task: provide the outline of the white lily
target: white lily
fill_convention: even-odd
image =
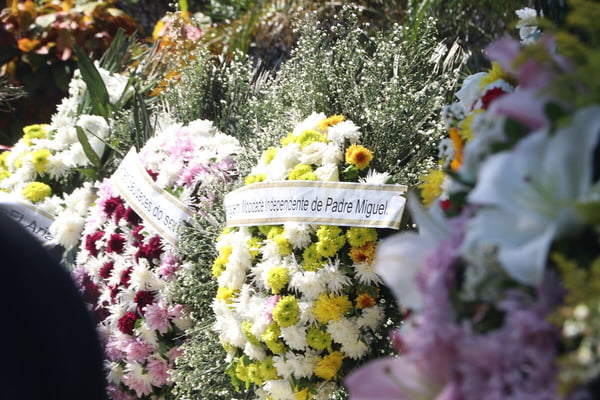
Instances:
[[[495,247],[500,264],[512,278],[523,284],[536,285],[541,282],[549,249],[554,239],[575,229],[581,222],[572,206],[577,201],[586,197],[592,186],[593,155],[600,135],[600,106],[593,106],[581,110],[575,114],[571,123],[552,134],[547,127],[531,134],[520,142],[514,150],[500,153],[489,157],[482,165],[478,175],[478,183],[468,198],[471,203],[482,206],[469,223],[462,253],[468,260],[480,249]]]

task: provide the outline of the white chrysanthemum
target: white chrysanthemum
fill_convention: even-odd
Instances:
[[[125,371],[123,378],[123,382],[135,390],[136,394],[140,397],[151,392],[153,379],[152,375],[147,373],[143,366],[137,362],[131,362],[126,364]]]
[[[136,311],[137,307],[137,302],[136,304],[135,299],[137,291],[130,286],[126,288],[122,287],[117,296],[118,301],[126,307],[127,311]]]
[[[284,230],[283,235],[290,243],[294,249],[303,249],[309,246],[311,242],[311,234],[314,230],[312,225],[293,222],[288,222],[284,224]]]
[[[379,305],[375,305],[375,306],[363,309],[361,315],[357,318],[356,322],[359,327],[367,327],[374,331],[382,323],[384,316],[383,308]]]
[[[326,152],[328,148],[328,144],[321,142],[313,142],[308,145],[302,149],[299,158],[299,162],[306,164],[321,165],[322,163],[323,157]]]
[[[331,141],[339,145],[343,145],[347,139],[351,143],[355,143],[359,140],[361,135],[360,128],[351,121],[347,120],[331,126],[328,130],[327,134],[327,138]]]
[[[330,335],[333,341],[341,344],[354,342],[359,339],[360,334],[360,330],[357,325],[355,320],[350,318],[340,317],[338,321],[330,321],[327,326],[327,331]]]
[[[266,240],[264,244],[261,249],[261,254],[262,252],[263,259],[269,259],[273,261],[273,262],[277,262],[277,260],[281,260],[283,257],[280,246],[273,240]]]
[[[380,276],[375,271],[374,265],[366,263],[356,263],[352,265],[355,272],[355,278],[362,284],[366,285],[381,284],[382,280]]]
[[[134,267],[131,273],[130,281],[131,287],[137,290],[159,290],[166,284],[148,268],[147,260],[143,259],[140,259],[138,264]]]
[[[280,400],[296,400],[296,398],[291,387],[290,383],[286,379],[282,380],[270,380],[265,382],[263,386],[264,390],[270,394],[272,398]]]
[[[334,143],[328,143],[325,151],[323,155],[322,161],[323,165],[329,164],[333,164],[337,166],[337,164],[344,160],[344,155],[340,146]]]
[[[363,183],[372,184],[386,184],[392,175],[386,172],[378,172],[370,168],[365,177],[361,177],[359,178],[359,182]]]
[[[113,271],[106,283],[110,286],[116,286],[120,283],[120,279],[122,275],[130,266],[128,262],[121,255],[111,254],[111,258],[113,262]]]
[[[221,133],[218,133],[214,136],[213,145],[207,147],[213,147],[217,154],[217,157],[222,158],[231,155],[241,153],[242,149],[238,140],[232,136]]]
[[[62,127],[57,130],[52,138],[47,140],[47,143],[57,150],[67,150],[69,146],[75,143],[78,143],[77,131],[75,127],[75,121],[70,119],[69,122],[70,125]]]
[[[255,345],[247,341],[243,349],[244,355],[248,356],[251,360],[260,361],[264,360],[266,357],[266,353],[263,347],[259,345]]]
[[[301,300],[297,302],[300,310],[299,320],[299,324],[306,325],[312,325],[317,323],[316,317],[313,312],[313,301],[307,301]]]
[[[330,381],[328,381],[323,383],[317,387],[317,392],[314,396],[314,400],[330,400],[334,392],[338,389],[339,385],[337,383]]]
[[[339,181],[339,172],[337,164],[326,164],[317,168],[314,172],[318,180],[323,181],[332,181],[336,182]]]
[[[289,366],[293,372],[293,375],[298,379],[304,378],[308,378],[312,377],[316,365],[319,358],[318,353],[313,350],[308,350],[303,354],[298,354],[291,352],[286,353],[285,357]]]
[[[127,311],[126,307],[123,304],[117,303],[111,304],[107,307],[109,312],[109,316],[105,320],[107,324],[111,326],[116,328],[118,324],[118,321]]]
[[[82,187],[77,188],[70,194],[66,195],[64,199],[67,209],[72,210],[78,213],[83,216],[86,215],[90,207],[97,197],[95,193],[95,190],[90,182],[85,182]]]
[[[341,347],[341,351],[348,357],[357,360],[363,358],[367,354],[369,347],[364,342],[359,339],[355,341],[347,342],[343,343]]]
[[[161,188],[172,187],[178,179],[181,174],[181,171],[183,166],[181,162],[163,162],[159,170],[159,173],[156,180],[156,184]]]
[[[327,264],[321,269],[318,272],[322,280],[326,283],[329,290],[337,295],[341,294],[345,286],[353,284],[351,278],[339,269],[340,264],[340,260],[337,259],[334,261],[329,260]]]
[[[155,349],[159,349],[159,341],[156,330],[151,328],[147,324],[144,319],[144,322],[134,329],[136,336],[143,340],[145,342],[149,344]]]
[[[306,327],[298,324],[287,327],[281,327],[281,335],[286,343],[291,349],[296,350],[304,350],[308,345],[306,341]]]
[[[236,317],[225,301],[219,300],[214,300],[212,304],[213,311],[216,317],[214,328],[219,334],[220,339],[223,343],[232,345],[240,348],[244,347],[247,340],[242,331],[241,327],[241,323]]]
[[[203,120],[199,119],[191,122],[186,126],[190,135],[197,136],[210,136],[214,135],[216,131],[216,127],[215,127],[213,122],[209,120]]]
[[[247,284],[243,284],[241,289],[234,304],[235,311],[239,313],[240,317],[246,320],[254,320],[262,316],[265,305],[266,298],[255,294],[253,288]]]
[[[271,323],[264,314],[264,309],[261,309],[261,312],[263,312],[263,315],[254,320],[252,325],[250,329],[250,333],[256,337],[258,338],[262,336],[270,325]]]
[[[69,167],[65,163],[63,159],[53,154],[51,154],[47,159],[48,162],[46,166],[46,172],[51,179],[56,180],[66,177],[71,171]]]
[[[64,157],[65,162],[70,168],[74,168],[82,166],[85,166],[89,164],[89,160],[84,151],[81,143],[73,143],[68,149],[57,154],[57,156]]]
[[[293,274],[290,280],[289,286],[302,294],[304,298],[309,301],[314,300],[321,294],[326,293],[326,285],[325,281],[321,279],[321,275],[317,272],[313,271],[298,271]]]
[[[241,288],[245,281],[246,277],[246,270],[245,265],[239,263],[235,263],[230,260],[227,264],[226,268],[217,279],[218,285],[222,287],[227,287],[233,289],[237,289]]]
[[[91,147],[98,156],[102,156],[105,148],[104,140],[109,134],[109,126],[105,119],[100,116],[84,114],[80,116],[77,122],[77,126],[81,128],[85,134]]]
[[[85,221],[83,217],[78,213],[70,211],[65,211],[58,216],[51,225],[49,229],[55,240],[63,246],[67,248],[74,248],[79,242]]]
[[[112,361],[106,361],[104,362],[105,370],[108,371],[106,376],[108,383],[119,384],[124,373],[124,371],[120,363]]]
[[[279,376],[286,380],[289,380],[294,372],[291,366],[287,360],[287,356],[291,353],[289,353],[284,356],[278,356],[280,355],[273,356],[273,364]],[[289,381],[288,384],[289,386]]]
[[[318,124],[327,118],[324,113],[313,113],[304,120],[296,125],[293,130],[293,133],[296,137],[306,130],[318,130]]]
[[[292,143],[280,149],[266,169],[267,181],[273,181],[284,180],[291,169],[295,167],[299,162],[299,155],[300,157],[299,147],[296,143]]]
[[[127,86],[128,81],[128,77],[123,75],[112,73],[100,67],[98,62],[96,60],[94,63],[106,87],[106,89],[109,95],[109,102],[113,104],[117,103],[124,93]]]

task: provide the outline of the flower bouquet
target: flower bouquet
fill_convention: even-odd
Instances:
[[[490,71],[467,78],[457,95],[459,102],[448,108],[450,140],[442,145],[443,168],[429,175],[421,187],[426,209],[413,197],[410,210],[420,232],[399,234],[380,244],[376,258],[376,268],[398,299],[400,305],[411,310],[410,316],[393,337],[400,356],[376,360],[346,378],[351,399],[559,399],[592,398],[598,375],[598,255],[598,152],[600,136],[600,113],[598,87],[586,78],[598,53],[598,48],[581,38],[599,32],[585,16],[600,10],[597,4],[582,1],[567,19],[567,28],[552,35],[546,33],[533,43],[521,43],[508,37],[492,43],[485,52],[494,65]]]
[[[211,189],[214,185],[230,180],[236,174],[233,157],[240,149],[236,139],[218,132],[210,121],[197,120],[185,125],[172,122],[166,116],[159,119],[155,134],[138,153],[130,152],[111,179],[105,179],[100,186],[96,203],[87,218],[84,233],[83,248],[77,256],[77,267],[74,273],[84,296],[96,314],[107,357],[108,391],[112,399],[154,399],[167,397],[173,388],[169,373],[179,352],[178,347],[183,340],[185,329],[190,326],[183,305],[167,303],[163,292],[166,284],[173,279],[177,270],[184,267],[177,252],[177,234],[185,219],[172,216],[181,213],[186,219],[203,206],[210,207],[213,200]]]
[[[339,388],[337,382],[350,369],[376,354],[383,354],[389,343],[384,330],[389,318],[396,309],[390,301],[372,264],[378,241],[384,230],[361,226],[357,223],[338,222],[320,223],[316,219],[291,218],[292,210],[305,211],[314,206],[308,199],[252,201],[252,190],[273,185],[275,193],[284,191],[276,185],[287,183],[301,188],[346,182],[362,182],[368,185],[393,186],[399,193],[405,189],[398,185],[385,185],[390,175],[368,169],[374,153],[357,143],[361,134],[358,126],[338,115],[327,118],[324,114],[313,113],[294,128],[293,132],[281,140],[281,146],[267,149],[245,179],[245,186],[230,194],[241,192],[241,208],[251,214],[262,207],[283,211],[281,222],[264,224],[250,221],[239,226],[226,228],[217,241],[218,256],[213,263],[213,275],[219,284],[213,307],[216,317],[215,327],[230,362],[227,372],[235,386],[254,387],[259,398],[284,399],[329,399]],[[230,226],[232,209],[239,210],[226,196],[225,203]],[[339,201],[335,205],[337,212],[351,203]],[[321,205],[333,209],[333,202],[328,200]]]

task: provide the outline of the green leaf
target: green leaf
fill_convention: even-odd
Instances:
[[[344,177],[346,181],[354,181],[358,178],[358,174],[359,172],[355,166],[351,165],[350,165],[342,172]]]
[[[120,65],[120,61],[129,46],[129,44],[124,32],[123,28],[119,28],[116,33],[112,41],[110,46],[103,55],[100,60],[100,64],[102,67],[110,72],[116,72],[116,68]]]
[[[110,105],[108,92],[99,72],[93,64],[91,60],[79,46],[75,45],[74,48],[78,58],[78,63],[82,78],[87,86],[92,108],[92,114],[101,116],[108,120],[109,114],[109,109]]]
[[[134,142],[137,148],[140,150],[143,146],[153,134],[153,132],[148,111],[147,112],[145,101],[136,88],[133,101],[133,113],[135,128],[135,135]]]
[[[588,202],[584,203],[575,203],[575,209],[580,216],[586,223],[591,224],[600,224],[600,202]]]
[[[76,168],[75,170],[80,173],[89,180],[96,180],[98,175],[96,170],[92,168]]]
[[[95,167],[99,168],[101,165],[101,161],[99,156],[95,152],[91,146],[87,137],[87,136],[81,127],[76,126],[77,136],[85,154],[92,164]]]

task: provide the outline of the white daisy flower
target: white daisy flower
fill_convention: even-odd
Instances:
[[[380,284],[383,282],[380,276],[375,272],[375,268],[372,264],[364,263],[356,263],[352,265],[355,272],[355,277],[361,284],[368,285]]]

